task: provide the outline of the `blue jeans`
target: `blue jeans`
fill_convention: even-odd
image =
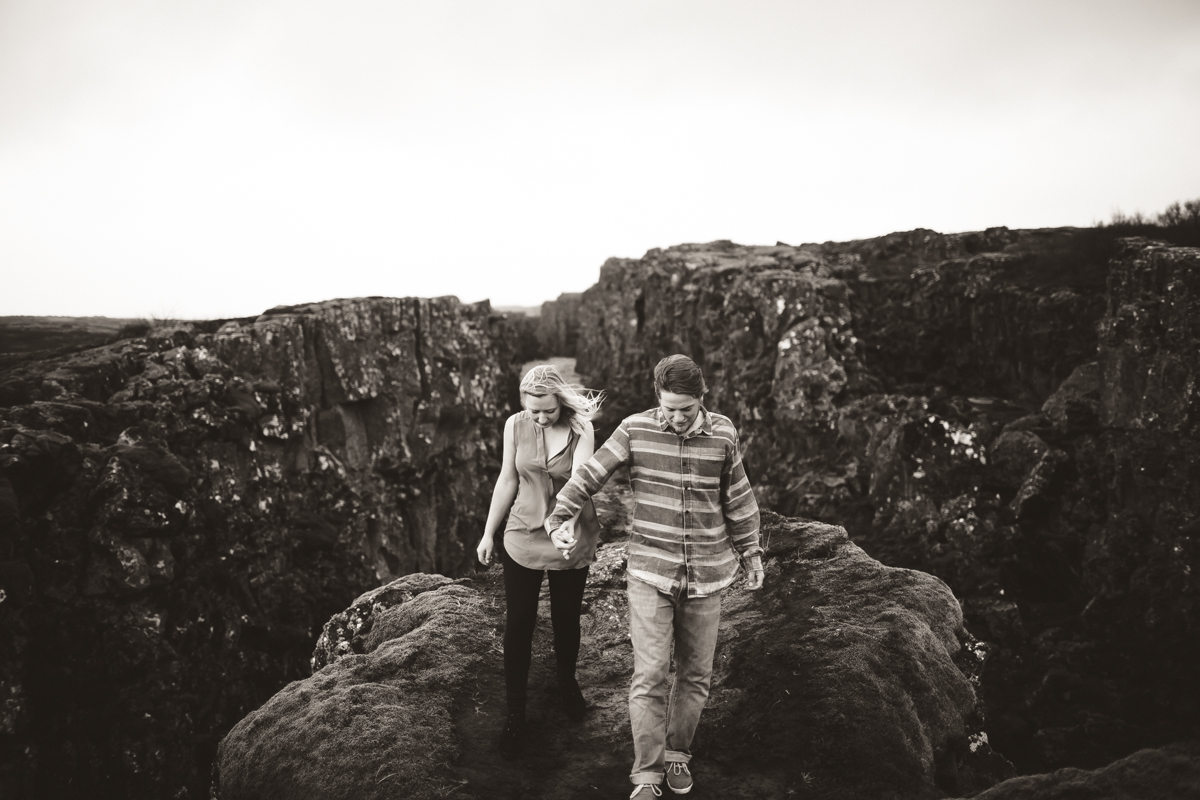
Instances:
[[[633,784],[659,784],[664,780],[666,762],[687,762],[691,759],[690,746],[703,709],[709,695],[720,614],[720,594],[698,598],[688,598],[684,588],[678,596],[665,594],[644,582],[629,575],[627,582],[631,640],[634,654],[634,669],[629,698],[630,717],[634,742],[634,763],[630,777]],[[668,695],[668,684],[672,645],[675,653],[676,677]]]

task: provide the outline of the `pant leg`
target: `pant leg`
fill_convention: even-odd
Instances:
[[[665,748],[667,701],[667,685],[673,629],[674,599],[642,581],[628,575],[627,584],[631,641],[634,655],[634,667],[629,696],[630,717],[634,743],[634,762],[630,777],[632,784],[661,783],[665,774]]]
[[[665,760],[687,762],[691,759],[690,748],[702,712],[709,696],[720,615],[720,593],[708,597],[692,598],[682,597],[677,600],[674,618],[674,645],[676,672],[668,707]]]
[[[568,684],[574,680],[581,638],[580,613],[589,567],[564,570],[547,570],[548,575],[557,677],[560,685]]]
[[[520,565],[506,555],[502,558],[506,599],[506,623],[504,637],[504,667],[507,705],[510,710],[524,709],[527,695],[528,674],[530,669],[533,633],[536,625],[538,601],[543,575],[543,571],[529,569]]]

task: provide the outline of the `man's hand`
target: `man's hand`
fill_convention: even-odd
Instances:
[[[764,584],[765,574],[762,563],[761,558],[755,557],[748,560],[746,564],[747,574],[745,585],[746,590],[755,591],[761,589]]]

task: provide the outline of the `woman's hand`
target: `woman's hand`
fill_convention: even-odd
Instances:
[[[481,539],[479,544],[476,549],[478,560],[485,566],[490,566],[494,557],[494,539],[492,534],[485,534]]]

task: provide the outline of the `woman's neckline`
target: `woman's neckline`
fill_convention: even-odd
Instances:
[[[559,426],[555,425],[544,428],[534,423],[541,437],[543,450],[546,454],[545,460],[547,465],[556,458],[566,451],[570,444],[571,433],[571,429],[569,425],[564,425],[565,431],[562,447],[557,450],[553,453],[550,453],[547,431]]]

